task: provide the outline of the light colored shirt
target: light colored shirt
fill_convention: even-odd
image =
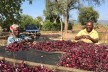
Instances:
[[[21,34],[18,38],[14,38],[12,35],[8,37],[7,44],[13,43],[14,42],[18,42],[24,39],[32,39],[26,36],[22,35]]]
[[[91,38],[95,39],[99,39],[99,36],[96,30],[93,29],[89,34],[86,30],[86,29],[82,30],[75,36],[89,35]],[[91,40],[87,39],[82,39],[80,40],[88,43],[93,43]]]

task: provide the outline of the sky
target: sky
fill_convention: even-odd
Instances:
[[[43,11],[45,8],[45,0],[33,0],[33,2],[34,3],[30,4],[27,2],[25,2],[22,4],[23,14],[26,14],[32,16],[34,18],[38,17],[39,16],[43,17],[44,19]],[[96,10],[99,14],[99,19],[97,20],[108,20],[108,7],[107,9],[108,5],[108,0],[106,0],[105,3],[104,3],[100,6],[94,6],[94,10]],[[78,20],[78,11],[76,10],[71,10],[70,13],[70,19],[77,20]]]

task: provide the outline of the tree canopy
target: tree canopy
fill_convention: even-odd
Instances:
[[[52,10],[56,9],[60,15],[64,17],[64,22],[65,24],[64,29],[66,33],[68,29],[69,18],[69,14],[70,10],[74,9],[78,9],[78,11],[81,5],[81,0],[50,0],[50,5],[52,1],[53,3],[54,4],[48,6],[52,6],[56,7]],[[82,0],[85,1],[83,4],[87,2],[92,5],[100,5],[102,1],[103,2],[105,0]],[[46,0],[46,1],[47,1],[48,0]]]
[[[50,20],[52,22],[57,23],[61,23],[59,21],[60,15],[57,10],[55,6],[54,5],[55,2],[51,0],[47,0],[45,1],[46,5],[45,3],[45,8],[43,12],[44,15],[46,20]]]
[[[45,0],[47,4],[46,5],[45,14],[44,12],[45,16],[50,16],[49,18],[51,17],[55,22],[57,18],[61,16],[59,15],[63,16],[64,20],[63,18],[65,24],[64,28],[67,32],[68,28],[69,18],[69,14],[70,10],[74,9],[78,9],[80,8],[80,4],[81,0],[49,0]],[[7,26],[8,28],[11,24],[16,23],[18,23],[18,25],[21,21],[21,16],[20,16],[22,12],[21,5],[24,1],[30,1],[28,2],[32,4],[33,0],[0,0],[0,23],[1,23],[0,25],[3,27]],[[83,0],[81,1],[85,1],[84,3],[88,2],[90,4],[99,5],[105,0]]]
[[[99,15],[97,11],[96,11],[91,7],[85,7],[81,9],[80,8],[80,12],[78,17],[79,21],[79,23],[80,21],[83,26],[87,21],[89,21],[97,22],[97,20],[99,17]]]
[[[33,20],[32,16],[26,15],[22,14],[24,15],[21,15],[21,21],[20,26],[23,30],[27,24],[33,24]]]
[[[24,0],[0,0],[0,16],[1,22],[6,24],[13,23],[18,23],[20,20],[20,13],[22,12],[21,5],[22,4]]]
[[[69,14],[70,10],[74,9],[78,9],[79,7],[79,0],[61,0],[63,1],[59,0],[55,0],[55,4],[56,8],[59,12],[64,18],[64,25],[65,23],[64,29],[66,33],[68,29],[69,18]]]

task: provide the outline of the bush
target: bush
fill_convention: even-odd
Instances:
[[[51,22],[48,20],[46,20],[43,25],[42,28],[43,31],[47,31],[51,30],[52,26]]]
[[[59,31],[61,28],[59,23],[57,24],[54,23],[49,21],[50,20],[46,20],[43,25],[42,28],[43,31]]]
[[[52,27],[52,31],[60,31],[61,27],[62,26],[58,23],[59,24],[54,24],[53,22]]]

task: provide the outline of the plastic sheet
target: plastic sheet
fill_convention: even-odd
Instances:
[[[20,51],[13,53],[14,52],[5,51],[5,47],[0,47],[0,56],[5,57],[16,59],[21,60],[33,62],[45,64],[56,65],[57,63],[58,61],[59,63],[59,58],[64,54],[61,53],[55,53],[47,52],[39,51],[32,49],[31,49],[27,51]]]

